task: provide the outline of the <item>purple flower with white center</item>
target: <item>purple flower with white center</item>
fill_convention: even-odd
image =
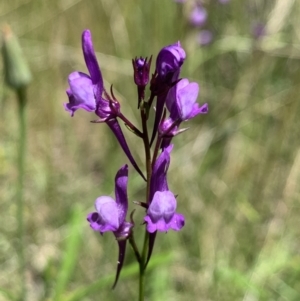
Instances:
[[[206,23],[207,19],[207,12],[205,8],[201,5],[196,5],[198,6],[195,6],[190,15],[189,20],[192,25],[197,27],[201,27],[202,26]]]
[[[184,225],[184,217],[180,214],[176,213],[176,209],[177,205],[176,199],[173,193],[168,189],[167,178],[167,173],[170,162],[170,153],[174,145],[170,145],[169,147],[164,149],[156,161],[154,166],[153,171],[151,178],[150,195],[150,203],[147,212],[147,214],[144,219],[147,224],[147,231],[151,233],[158,231],[167,232],[170,228],[178,232]]]
[[[105,232],[110,231],[114,234],[117,240],[119,247],[119,253],[117,271],[115,281],[113,287],[116,285],[122,268],[124,260],[126,247],[126,240],[130,235],[133,224],[125,220],[128,208],[127,186],[128,178],[128,166],[124,165],[117,173],[115,179],[115,193],[116,201],[112,198],[108,196],[102,196],[96,199],[95,204],[96,212],[90,213],[87,217],[88,222],[90,223],[90,227],[101,234]]]
[[[69,98],[69,103],[64,104],[65,109],[70,112],[71,116],[74,116],[75,111],[80,108],[89,112],[94,111],[100,118],[99,122],[105,122],[110,128],[116,137],[120,145],[131,163],[141,176],[145,179],[143,174],[134,159],[127,144],[121,128],[118,122],[117,117],[121,116],[119,102],[114,97],[110,98],[104,89],[102,74],[97,60],[93,46],[91,32],[88,30],[84,30],[82,34],[82,46],[84,58],[90,75],[76,71],[69,75],[68,79],[70,87],[66,91]],[[103,93],[110,99],[107,100],[103,98]]]
[[[211,31],[209,30],[202,30],[198,33],[197,40],[198,44],[202,45],[203,46],[209,45],[212,41],[213,39],[213,35]]]

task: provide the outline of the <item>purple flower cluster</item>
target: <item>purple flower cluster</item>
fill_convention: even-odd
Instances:
[[[208,15],[207,11],[201,2],[197,2],[194,6],[191,12],[190,13],[189,20],[190,24],[198,29],[200,28],[199,33],[198,31],[196,40],[199,45],[204,46],[208,45],[212,42],[213,38],[213,35],[210,29],[203,29],[207,22]]]
[[[214,36],[212,32],[209,28],[205,28],[207,27],[207,22],[209,15],[207,10],[202,0],[195,0],[190,11],[188,18],[189,24],[197,29],[197,34],[196,41],[198,45],[204,46],[209,45],[213,40]],[[227,4],[231,1],[229,0],[219,0],[217,1],[221,4]],[[186,2],[184,1],[180,1],[181,3]],[[176,2],[180,2],[178,1],[174,0]]]
[[[212,43],[214,38],[214,34],[208,26],[209,12],[206,5],[206,1],[202,0],[191,0],[192,4],[191,7],[187,3],[189,14],[187,18],[188,22],[191,26],[197,30],[196,41],[197,45],[206,46]],[[258,41],[265,37],[267,33],[266,30],[266,26],[264,22],[257,20],[250,24],[249,32],[254,40]],[[224,6],[230,3],[230,0],[215,0],[220,4]],[[253,11],[249,5],[249,14],[253,14],[257,15],[257,12]],[[182,4],[187,1],[175,0],[173,1],[178,2]],[[208,5],[211,7],[216,7],[213,5]]]
[[[105,123],[109,126],[132,165],[147,183],[147,193],[145,202],[134,202],[146,209],[144,220],[149,237],[147,260],[145,262],[145,268],[151,256],[157,231],[166,232],[171,229],[178,232],[184,225],[185,221],[184,216],[176,212],[177,204],[176,196],[169,188],[167,180],[167,174],[170,163],[170,157],[173,146],[170,141],[177,135],[186,129],[180,129],[180,124],[208,111],[208,104],[200,105],[196,101],[199,93],[199,85],[184,78],[180,78],[180,70],[186,58],[186,54],[179,42],[162,48],[157,57],[155,71],[150,77],[151,58],[136,58],[132,60],[134,73],[133,79],[137,87],[138,99],[138,107],[141,113],[142,129],[140,130],[122,114],[121,105],[114,95],[111,88],[110,95],[104,88],[102,74],[94,51],[90,30],[85,30],[82,35],[82,45],[83,53],[89,74],[76,71],[68,76],[69,87],[66,91],[70,101],[64,105],[66,110],[73,116],[78,109],[83,109],[89,112],[93,112],[100,118],[94,123]],[[132,213],[130,221],[126,221],[128,206],[127,184],[128,180],[128,166],[124,165],[117,173],[115,179],[115,200],[109,196],[99,196],[95,202],[95,211],[89,214],[87,218],[91,228],[101,234],[109,231],[113,233],[118,243],[119,249],[118,267],[114,285],[116,285],[124,260],[127,239],[135,247],[132,229],[134,225]],[[132,155],[118,120],[123,121],[128,128],[143,140],[146,156],[147,176],[145,177]],[[155,116],[151,139],[148,135],[148,116],[155,111]],[[148,100],[145,99],[145,89],[150,82],[150,95]],[[135,251],[138,261],[142,260],[137,249]],[[155,110],[151,110],[153,102],[156,98]],[[154,148],[152,157],[151,152],[152,143]],[[153,143],[156,137],[156,144]]]

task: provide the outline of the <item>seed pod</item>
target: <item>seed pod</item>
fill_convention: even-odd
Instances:
[[[14,89],[19,89],[26,86],[31,82],[32,78],[31,73],[17,38],[12,32],[9,26],[5,25],[2,29],[2,52],[4,68],[5,75],[5,79],[7,84]]]

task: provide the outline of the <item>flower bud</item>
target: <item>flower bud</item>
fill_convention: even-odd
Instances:
[[[145,88],[149,81],[149,75],[152,57],[152,55],[149,60],[148,62],[146,58],[141,58],[143,57],[132,59],[132,61],[134,72],[134,81],[138,88],[138,100],[139,98],[138,108],[139,108],[141,100],[144,99],[145,93]]]
[[[5,25],[2,29],[2,35],[3,39],[2,52],[4,67],[5,75],[5,79],[8,85],[14,89],[18,89],[27,86],[31,82],[32,76],[20,46],[17,38],[12,32],[9,26]]]
[[[152,57],[151,56],[148,62],[147,59],[148,58],[144,58],[140,57],[141,58],[136,58],[132,60],[134,71],[134,81],[137,86],[144,86],[144,87],[148,84],[149,80],[149,74]]]
[[[160,84],[165,83],[169,84],[176,81],[179,77],[180,69],[186,57],[185,50],[181,47],[180,42],[162,48],[157,57],[156,64],[156,71],[158,75],[158,80],[157,80]]]

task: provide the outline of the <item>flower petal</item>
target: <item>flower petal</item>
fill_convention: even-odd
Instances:
[[[199,86],[196,82],[189,83],[188,79],[181,79],[175,86],[171,88],[168,94],[166,101],[166,105],[170,113],[170,118],[175,121],[179,119],[179,120],[184,121],[186,120],[193,109],[193,107],[197,99],[199,91]]]
[[[165,191],[161,192],[157,191],[154,195],[153,199],[147,211],[147,215],[144,219],[147,224],[147,232],[153,233],[156,231],[160,231],[165,232],[171,229],[178,231],[183,227],[184,223],[184,217],[180,214],[175,213],[177,203],[176,199],[174,195],[171,191]]]
[[[180,118],[182,121],[187,120],[188,116],[191,112],[193,108],[193,106],[197,99],[199,91],[199,86],[197,83],[193,82],[183,87],[177,89],[177,95],[176,95],[178,107],[179,108]]]
[[[174,195],[171,191],[156,191],[154,195],[153,199],[147,211],[148,214],[153,222],[157,222],[162,218],[164,219],[166,223],[169,223],[172,218],[174,214],[176,209],[177,203],[176,199]]]
[[[75,111],[80,108],[84,109],[87,111],[94,111],[96,108],[96,103],[92,85],[91,78],[87,75],[83,73],[77,71],[70,74],[68,78],[70,87],[66,92],[69,98],[69,103],[64,104],[66,110],[70,112],[73,117]]]
[[[101,232],[102,227],[98,222],[99,218],[99,214],[96,212],[91,212],[93,213],[89,213],[87,217],[88,222],[90,223],[90,227],[94,230],[100,232]]]
[[[184,61],[186,57],[185,50],[181,47],[180,42],[178,42],[171,45],[162,48],[157,57],[156,64],[156,70],[161,81],[169,83],[176,81],[179,78],[180,68]]]
[[[118,207],[116,203],[111,197],[107,196],[102,196],[98,198],[97,198],[95,202],[95,206],[96,210],[99,215],[97,222],[99,225],[99,231],[101,232],[112,231],[116,231],[119,227],[119,220]]]
[[[164,191],[168,190],[167,175],[168,168],[170,163],[170,154],[173,148],[173,145],[170,145],[162,151],[162,152],[155,162],[151,178],[150,189],[150,200],[152,200],[156,191]]]
[[[92,81],[94,85],[101,83],[103,87],[103,81],[101,72],[98,63],[94,50],[91,33],[89,29],[83,31],[82,36],[82,48],[85,61],[88,69],[91,76]]]
[[[102,99],[102,95],[104,87],[102,75],[94,50],[91,33],[90,30],[84,30],[82,34],[82,48],[85,61],[91,77],[92,82],[94,86],[94,91],[97,101],[97,102]]]
[[[187,120],[191,119],[200,114],[204,114],[208,113],[208,104],[206,103],[200,107],[198,103],[194,103],[192,111],[189,114],[187,118]]]
[[[178,214],[176,212],[173,216],[173,217],[169,224],[171,229],[173,229],[175,231],[179,231],[185,224],[185,219],[183,215],[182,214]]]
[[[119,219],[119,223],[121,226],[125,220],[128,208],[127,186],[128,180],[128,165],[124,165],[117,173],[115,179],[115,190],[116,202],[118,209]]]

